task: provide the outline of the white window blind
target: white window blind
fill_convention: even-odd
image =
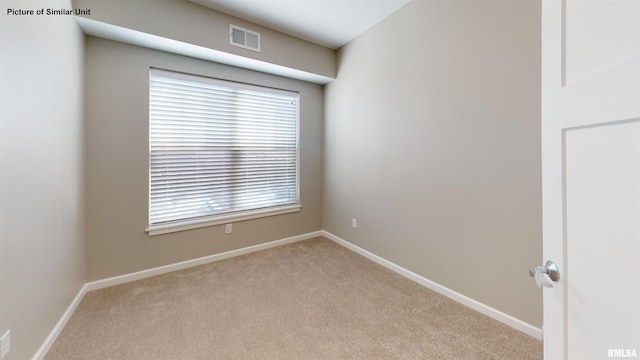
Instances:
[[[156,69],[150,69],[150,192],[149,215],[150,226],[197,220],[204,220],[263,209],[274,210],[284,206],[298,205],[298,94],[293,92],[219,80]]]

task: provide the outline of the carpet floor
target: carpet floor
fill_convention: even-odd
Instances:
[[[421,359],[542,359],[542,342],[481,314],[399,275],[327,239],[315,238],[103,289],[88,292],[46,356],[46,360],[66,359]]]

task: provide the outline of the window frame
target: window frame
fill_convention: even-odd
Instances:
[[[151,67],[149,71],[149,88],[148,139],[149,143],[148,152],[148,201],[147,205],[148,217],[148,226],[145,231],[151,236],[229,223],[297,212],[301,211],[300,176],[300,92],[261,85],[246,83],[236,81],[156,68]],[[295,204],[278,205],[263,207],[240,211],[234,211],[206,216],[201,216],[161,223],[151,223],[151,187],[152,183],[151,172],[152,167],[151,150],[151,80],[154,73],[170,77],[185,78],[191,80],[200,79],[205,83],[219,83],[239,89],[246,89],[262,91],[266,93],[285,93],[291,95],[295,94],[296,113],[295,136],[296,147],[295,158],[296,162],[295,169],[296,200]]]

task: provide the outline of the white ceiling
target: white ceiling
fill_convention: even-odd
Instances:
[[[412,0],[189,0],[224,13],[244,19],[263,26],[331,48],[336,49],[352,40]]]

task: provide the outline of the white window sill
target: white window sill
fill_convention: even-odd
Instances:
[[[295,212],[299,212],[301,208],[301,205],[288,205],[279,207],[266,209],[248,211],[199,219],[198,220],[182,221],[168,224],[156,225],[151,225],[146,230],[149,236],[157,235],[181,231],[204,227],[224,224],[241,221],[265,217]]]

